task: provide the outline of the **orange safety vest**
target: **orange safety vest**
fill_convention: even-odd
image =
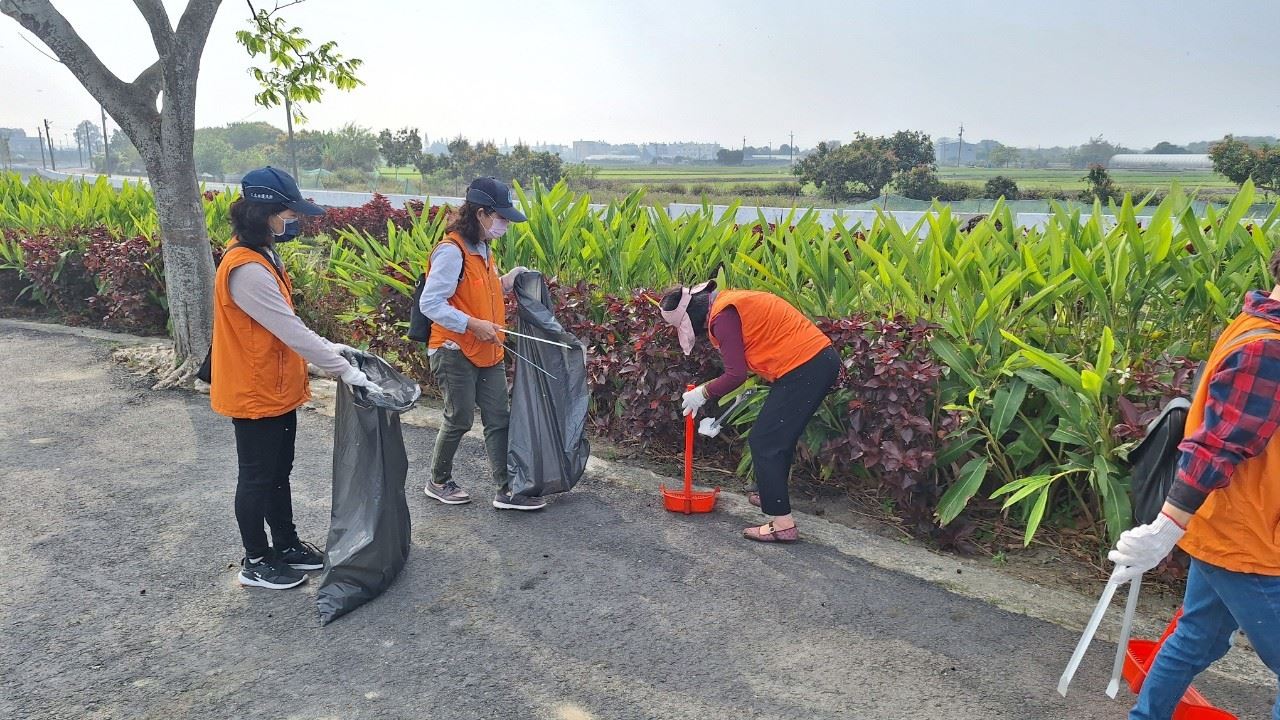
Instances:
[[[212,409],[221,415],[244,419],[257,419],[282,415],[295,409],[311,398],[306,361],[236,305],[231,296],[229,285],[230,274],[237,267],[250,263],[257,263],[267,268],[276,279],[283,297],[292,309],[292,285],[286,273],[277,271],[267,259],[251,248],[234,243],[225,253],[216,273],[214,283],[214,315],[210,399]]]
[[[493,257],[493,250],[490,246],[488,259],[468,249],[462,237],[456,233],[448,233],[441,242],[454,244],[461,251],[464,265],[461,279],[453,296],[448,300],[448,304],[470,317],[491,321],[501,327],[505,327],[505,306],[501,283]],[[483,342],[468,332],[454,332],[437,323],[433,323],[428,348],[437,349],[450,340],[457,344],[468,360],[478,367],[490,367],[502,362],[504,355],[503,345]]]
[[[718,293],[709,313],[708,328],[713,322],[717,315],[730,306],[737,308],[741,321],[747,367],[768,382],[773,382],[811,359],[832,343],[809,319],[784,300],[768,292],[735,290],[726,290]],[[718,349],[720,343],[709,333],[710,342]]]
[[[1229,484],[1210,492],[1205,502],[1192,518],[1180,545],[1188,554],[1206,563],[1239,573],[1280,576],[1280,433],[1276,433],[1258,456],[1245,460],[1236,467]],[[1185,429],[1186,437],[1202,427],[1209,381],[1226,357],[1250,341],[1267,338],[1251,338],[1243,343],[1234,342],[1241,336],[1256,329],[1274,329],[1280,335],[1280,324],[1242,312],[1221,334],[1205,366],[1204,377],[1188,411]]]

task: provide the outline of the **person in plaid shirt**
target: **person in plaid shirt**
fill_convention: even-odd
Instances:
[[[1266,665],[1280,677],[1280,440],[1275,433],[1280,426],[1280,288],[1278,284],[1271,292],[1253,291],[1246,296],[1242,313],[1219,336],[1189,410],[1176,478],[1157,521],[1124,532],[1108,557],[1116,564],[1111,580],[1125,583],[1154,567],[1179,544],[1191,557],[1181,621],[1159,652],[1129,716],[1130,720],[1169,720],[1192,679],[1227,652],[1234,630],[1242,628]],[[1269,264],[1273,277],[1280,278],[1280,255],[1277,251]],[[1273,709],[1272,720],[1280,720],[1280,698]]]

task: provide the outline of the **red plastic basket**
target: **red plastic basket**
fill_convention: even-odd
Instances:
[[[1158,641],[1135,639],[1129,641],[1123,667],[1123,676],[1131,690],[1135,694],[1139,692],[1160,647],[1172,633],[1182,613],[1180,608],[1162,636]],[[1193,687],[1189,687],[1176,707],[1172,716],[1173,720],[1238,720],[1236,715],[1215,707]]]
[[[713,511],[719,492],[718,488],[711,491],[688,491],[671,489],[661,486],[665,508],[669,511],[676,512],[682,512],[686,514],[697,513],[707,513]]]

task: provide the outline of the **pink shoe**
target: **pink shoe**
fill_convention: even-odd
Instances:
[[[798,529],[794,527],[783,529],[775,529],[773,523],[771,522],[764,526],[755,526],[747,528],[743,531],[744,537],[753,541],[769,543],[790,543],[798,541]]]
[[[756,507],[761,507],[761,503],[760,494],[757,492],[750,492],[747,496],[748,503]]]

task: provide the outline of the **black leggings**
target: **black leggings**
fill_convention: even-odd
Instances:
[[[293,521],[289,479],[294,458],[297,418],[296,410],[280,416],[258,419],[233,419],[239,468],[235,500],[235,514],[246,553],[249,558],[263,557],[271,550],[263,524],[269,525],[276,548],[288,547],[299,541]]]
[[[748,436],[757,488],[760,495],[762,509],[767,515],[779,516],[791,513],[787,484],[796,446],[808,422],[834,384],[840,368],[839,354],[829,346],[809,360],[776,380],[772,385],[763,407]]]

